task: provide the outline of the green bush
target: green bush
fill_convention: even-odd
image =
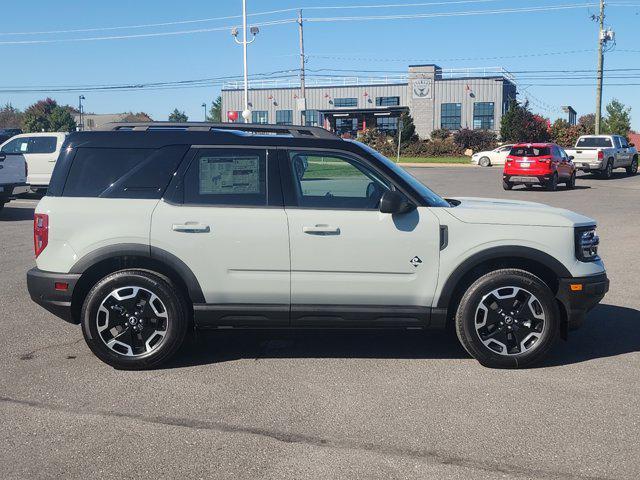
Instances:
[[[480,130],[462,129],[453,134],[453,141],[459,150],[463,153],[466,149],[470,149],[476,151],[490,150],[497,147],[497,137],[494,132],[486,130]]]

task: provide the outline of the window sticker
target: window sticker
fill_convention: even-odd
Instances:
[[[28,142],[25,141],[25,142],[20,143],[20,152],[27,152],[28,148]]]
[[[203,195],[236,194],[260,194],[259,160],[259,156],[248,156],[242,157],[230,156],[228,157],[204,157],[200,159],[199,172],[200,185],[199,189],[199,193]]]

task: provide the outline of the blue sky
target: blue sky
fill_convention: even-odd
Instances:
[[[232,16],[241,14],[241,0],[112,0],[105,2],[32,0],[28,5],[21,2],[5,2],[0,30],[0,53],[4,67],[0,88],[35,86],[39,87],[142,83],[198,79],[242,74],[241,47],[235,44],[226,27],[239,23],[238,18],[152,27],[22,35],[16,33],[95,29]],[[598,9],[585,6],[575,9],[431,18],[310,22],[305,24],[305,43],[309,69],[404,70],[410,63],[436,63],[445,68],[502,66],[516,74],[522,96],[531,95],[534,110],[554,119],[562,115],[558,107],[570,104],[581,114],[595,111],[595,82],[587,78],[566,80],[566,74],[522,72],[529,70],[592,70],[596,68],[597,25],[588,17]],[[202,102],[209,102],[218,95],[220,86],[142,91],[88,91],[68,93],[0,93],[0,100],[22,108],[48,95],[62,103],[77,104],[79,93],[85,94],[85,110],[100,113],[144,111],[161,121],[176,107],[187,112],[191,120],[202,120]],[[405,7],[365,8],[369,5],[429,3],[416,0],[248,0],[248,13],[303,7],[362,5],[354,9],[304,10],[307,17],[330,17],[467,12],[521,8],[595,4],[595,0],[510,0],[432,1],[440,4]],[[606,55],[605,68],[638,70],[610,72],[609,83],[637,85],[605,86],[604,103],[615,97],[632,107],[632,126],[640,131],[640,0],[611,0],[606,21],[616,32],[616,48]],[[257,40],[249,48],[251,74],[298,68],[298,26],[294,23],[262,26]],[[108,40],[83,40],[95,37],[121,36],[216,28],[220,31]],[[294,11],[251,17],[251,23],[293,18]],[[47,40],[55,43],[10,43]]]

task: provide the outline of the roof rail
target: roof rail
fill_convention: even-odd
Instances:
[[[339,136],[321,127],[286,125],[240,123],[182,122],[173,122],[159,121],[157,122],[116,122],[108,123],[96,129],[105,131],[126,131],[172,130],[199,131],[226,130],[239,131],[260,134],[277,134],[290,135],[297,138],[309,138],[340,139]]]

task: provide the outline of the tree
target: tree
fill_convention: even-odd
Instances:
[[[503,115],[501,124],[500,133],[502,141],[507,142],[545,142],[550,139],[549,124],[548,120],[541,116],[533,113],[529,110],[528,102],[520,104],[515,100],[511,100],[507,112]]]
[[[416,140],[417,136],[415,132],[415,127],[412,116],[407,112],[403,112],[400,117],[401,126],[401,140],[403,145]]]
[[[22,127],[22,125],[24,114],[18,109],[14,107],[8,102],[4,107],[0,108],[0,128],[18,129]]]
[[[551,127],[551,137],[556,143],[564,147],[573,147],[575,144],[579,136],[584,134],[581,125],[572,125],[567,121],[563,119],[557,119]]]
[[[485,130],[473,130],[464,128],[453,134],[453,141],[459,150],[463,152],[468,149],[475,151],[491,150],[497,146],[497,140],[496,135],[493,131]]]
[[[46,98],[45,100],[41,100],[30,106],[24,111],[23,128],[26,132],[54,132],[56,131],[69,132],[77,130],[77,125],[68,107],[59,106],[56,101],[50,98]]]
[[[176,107],[173,112],[169,115],[168,120],[172,122],[186,122],[188,121],[188,117],[185,113],[184,111],[179,111]]]
[[[216,122],[222,122],[222,97],[218,96],[212,103],[209,113],[207,117],[207,121]]]
[[[149,115],[144,112],[132,113],[134,112],[128,112],[128,114],[121,120],[124,122],[149,122],[153,121]]]
[[[626,106],[621,102],[616,99],[612,99],[610,103],[606,107],[607,114],[603,121],[603,132],[609,134],[626,136],[631,129],[631,120],[630,116],[631,108]]]
[[[589,113],[579,117],[578,121],[578,125],[583,133],[584,134],[593,134],[595,130],[595,114]]]

